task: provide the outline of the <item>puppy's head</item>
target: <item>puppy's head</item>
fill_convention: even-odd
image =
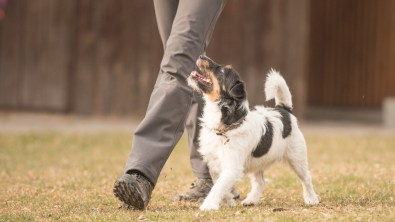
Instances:
[[[247,95],[244,82],[241,79],[239,75],[231,66],[219,65],[206,56],[201,55],[197,61],[197,71],[193,71],[187,80],[189,87],[190,85],[193,89],[206,95],[206,103],[208,102],[217,103],[221,111],[222,115],[221,122],[227,125],[229,125],[235,122],[247,113],[245,105]]]

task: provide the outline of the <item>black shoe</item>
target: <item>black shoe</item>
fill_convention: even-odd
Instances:
[[[139,210],[144,210],[149,203],[154,185],[146,178],[142,175],[138,173],[134,173],[130,174],[124,174],[114,183],[113,190],[115,196],[126,205],[133,207]]]

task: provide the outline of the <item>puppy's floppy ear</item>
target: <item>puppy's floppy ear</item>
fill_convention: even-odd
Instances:
[[[241,81],[237,81],[235,85],[231,88],[229,92],[232,97],[237,100],[241,100],[245,98],[246,98],[246,92],[244,83]]]

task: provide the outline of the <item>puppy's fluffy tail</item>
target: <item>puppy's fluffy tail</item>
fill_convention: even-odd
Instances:
[[[276,107],[277,106],[279,106],[284,105],[290,109],[292,109],[292,97],[289,89],[284,79],[280,74],[280,73],[273,69],[271,69],[268,74],[266,80],[265,87],[266,101],[268,101],[274,98],[275,98]]]

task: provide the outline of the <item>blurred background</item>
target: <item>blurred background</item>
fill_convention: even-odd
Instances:
[[[395,122],[390,113],[395,114],[394,101],[390,99],[395,96],[395,1],[391,0],[297,0],[229,0],[217,24],[206,54],[220,63],[231,64],[239,72],[246,83],[250,105],[264,104],[263,85],[267,71],[272,67],[280,71],[288,82],[294,98],[295,113],[300,120],[356,121],[378,124]],[[8,113],[19,112],[52,113],[91,116],[134,117],[139,119],[143,117],[157,76],[163,51],[155,19],[153,1],[141,0],[0,0],[0,97],[0,111]]]
[[[76,221],[135,221],[140,220],[165,221],[227,220],[242,221],[276,220],[300,221],[395,221],[395,0],[229,0],[216,25],[206,54],[221,64],[232,64],[246,83],[250,105],[274,105],[265,102],[263,88],[266,74],[272,67],[282,72],[292,92],[295,112],[308,146],[309,168],[312,174],[314,186],[323,204],[312,207],[303,206],[300,183],[287,166],[278,165],[265,172],[267,186],[258,206],[246,209],[238,208],[202,215],[194,205],[170,204],[170,198],[177,193],[184,192],[195,178],[189,164],[188,138],[184,134],[163,169],[146,212],[121,210],[121,203],[112,195],[113,183],[122,173],[131,148],[133,133],[143,117],[158,74],[163,51],[156,22],[153,0],[0,0],[0,221],[45,221],[49,220]],[[237,187],[243,199],[250,189],[246,178]]]

